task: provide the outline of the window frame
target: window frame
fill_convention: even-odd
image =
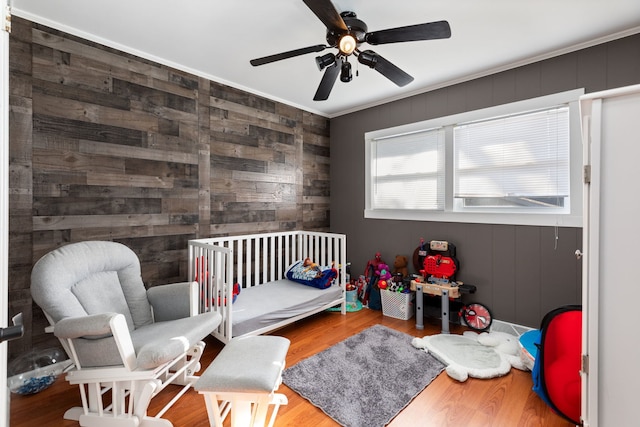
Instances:
[[[364,219],[381,219],[450,222],[499,224],[547,226],[561,226],[582,227],[582,144],[579,105],[579,98],[585,93],[583,88],[535,98],[423,121],[364,133],[365,153],[365,200]],[[564,104],[569,106],[570,151],[569,204],[568,214],[549,210],[542,212],[525,212],[516,208],[502,209],[484,208],[480,210],[469,209],[458,211],[454,205],[453,190],[453,128],[457,124],[521,113],[529,111],[555,107]],[[371,204],[372,184],[371,166],[372,158],[371,146],[374,140],[440,127],[445,129],[445,203],[443,211],[398,209],[373,209]]]

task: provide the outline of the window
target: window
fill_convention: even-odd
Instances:
[[[434,129],[392,137],[374,140],[371,147],[373,151],[371,176],[372,182],[372,208],[377,209],[409,209],[440,210],[444,208],[444,129]]]
[[[564,208],[569,196],[569,107],[563,106],[511,116],[501,117],[454,126],[454,206],[458,209],[489,207],[494,208],[506,207],[521,208]]]
[[[581,89],[548,96],[369,133],[365,134],[366,218],[543,225],[581,226],[582,190],[581,175],[582,163],[578,98],[585,92]]]

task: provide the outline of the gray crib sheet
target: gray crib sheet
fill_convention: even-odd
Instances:
[[[325,289],[319,289],[294,282],[286,279],[282,279],[262,285],[242,289],[233,305],[232,320],[232,336],[239,336],[319,308],[341,298],[342,290],[337,284]]]

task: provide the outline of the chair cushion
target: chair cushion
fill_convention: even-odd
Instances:
[[[172,360],[184,352],[191,346],[205,338],[209,334],[221,323],[221,317],[218,313],[210,312],[191,317],[148,325],[137,329],[130,333],[136,356],[137,365],[135,369],[142,370],[152,369]],[[110,336],[97,339],[78,338],[73,340],[78,360],[83,368],[114,366],[121,366],[122,362],[114,338]]]
[[[163,322],[159,322],[139,328],[131,333],[132,340],[137,357],[137,369],[151,369],[172,360],[209,335],[221,322],[221,314],[214,312],[209,312],[190,317]]]
[[[107,313],[119,313],[124,315],[130,330],[134,323],[116,271],[105,271],[96,273],[85,279],[78,281],[72,289],[73,294],[81,303],[88,315]]]
[[[139,261],[137,256],[131,249],[119,243],[104,241],[88,241],[65,245],[43,256],[34,266],[31,279],[31,293],[34,300],[55,322],[67,317],[80,317],[89,314],[96,314],[107,311],[123,314],[130,330],[152,323],[151,309],[147,299],[145,286],[142,281]],[[97,289],[106,285],[107,290],[103,291]]]

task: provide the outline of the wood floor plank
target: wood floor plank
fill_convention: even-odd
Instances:
[[[508,375],[499,378],[484,380],[471,378],[463,383],[453,380],[444,371],[424,390],[390,423],[388,427],[531,427],[535,426],[554,427],[568,427],[572,425],[552,412],[540,398],[531,390],[531,374],[513,369]],[[439,321],[425,318],[425,330],[415,329],[415,319],[405,321],[383,316],[379,311],[364,309],[358,312],[343,315],[333,312],[324,312],[276,331],[274,335],[284,336],[292,340],[286,361],[288,367],[375,324],[381,324],[416,337],[440,333]],[[80,403],[78,390],[59,378],[50,388],[31,396],[11,396],[10,427],[51,427],[55,426],[77,427],[78,423],[61,419],[65,410]],[[316,407],[283,384],[279,391],[287,396],[288,404],[280,408],[275,426],[280,427],[333,427],[339,425]],[[165,416],[176,427],[204,427],[209,425],[203,398],[191,389]],[[208,336],[201,364],[206,367],[222,348],[222,344]],[[148,413],[153,416],[171,396],[167,390],[153,400]],[[461,333],[463,328],[451,324],[451,333]],[[230,426],[227,419],[225,426]]]

